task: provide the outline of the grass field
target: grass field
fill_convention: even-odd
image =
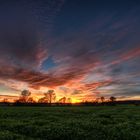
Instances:
[[[131,106],[124,105],[126,106],[116,106],[94,107],[0,107],[0,140],[47,140],[51,139],[64,140],[140,140],[140,106]]]

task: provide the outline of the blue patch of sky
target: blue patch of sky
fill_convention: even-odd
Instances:
[[[56,64],[51,56],[49,57],[47,58],[49,59],[47,59],[43,62],[42,69],[47,71],[48,70],[55,67],[56,65]]]

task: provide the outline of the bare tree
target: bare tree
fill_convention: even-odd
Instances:
[[[35,103],[36,101],[32,98],[34,97],[29,97],[27,100],[28,103]]]
[[[43,94],[45,95],[46,99],[47,98],[49,103],[52,104],[50,103],[55,102],[56,98],[56,95],[54,91],[55,90],[48,90],[48,92]]]
[[[97,103],[99,103],[100,98],[96,98],[94,102]]]
[[[62,97],[64,98],[59,99],[59,103],[66,103],[66,97]]]
[[[72,99],[71,98],[67,98],[67,103],[72,103]]]
[[[27,96],[27,97],[31,95],[31,92],[28,90],[23,90],[21,93],[22,96]]]
[[[102,103],[106,100],[105,99],[103,96],[100,98]]]
[[[5,98],[1,101],[4,103],[8,103],[8,99],[6,98]]]
[[[28,99],[31,94],[32,93],[28,90],[23,90],[21,93],[21,95],[18,101],[20,102],[24,102],[23,103],[28,101]]]
[[[48,98],[44,97],[43,97],[39,99],[38,102],[39,103],[48,103]]]
[[[112,102],[116,101],[116,97],[112,96],[110,98],[111,103]]]

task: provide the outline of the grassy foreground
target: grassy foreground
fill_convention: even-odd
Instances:
[[[131,106],[124,105],[126,106],[116,106],[94,107],[0,107],[0,140],[47,140],[51,139],[56,140],[54,139],[61,140],[140,140],[140,106]]]

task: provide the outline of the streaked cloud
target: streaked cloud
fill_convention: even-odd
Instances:
[[[109,5],[105,8],[101,9],[92,9],[86,12],[84,18],[88,15],[90,17],[85,24],[80,22],[84,16],[78,18],[73,21],[70,15],[74,15],[72,9],[68,15],[65,6],[71,9],[68,5],[70,1],[56,0],[26,1],[20,1],[14,2],[19,6],[12,5],[8,2],[4,3],[3,7],[0,11],[4,13],[0,15],[0,19],[6,18],[0,23],[0,81],[0,85],[9,89],[13,90],[17,93],[26,88],[31,90],[35,95],[41,95],[44,91],[52,88],[57,92],[60,97],[66,96],[76,98],[79,100],[88,99],[92,97],[94,98],[102,95],[107,97],[112,95],[116,96],[129,98],[134,96],[138,96],[140,89],[138,88],[140,80],[139,75],[140,65],[139,67],[140,53],[140,44],[139,39],[140,31],[139,24],[140,20],[139,15],[139,5],[132,5],[131,10],[128,10],[129,5],[120,10],[111,8],[111,12],[109,11],[111,6],[114,7],[114,5]],[[67,29],[66,23],[70,29]],[[61,26],[61,32],[59,29]],[[79,25],[77,29],[75,28]]]

